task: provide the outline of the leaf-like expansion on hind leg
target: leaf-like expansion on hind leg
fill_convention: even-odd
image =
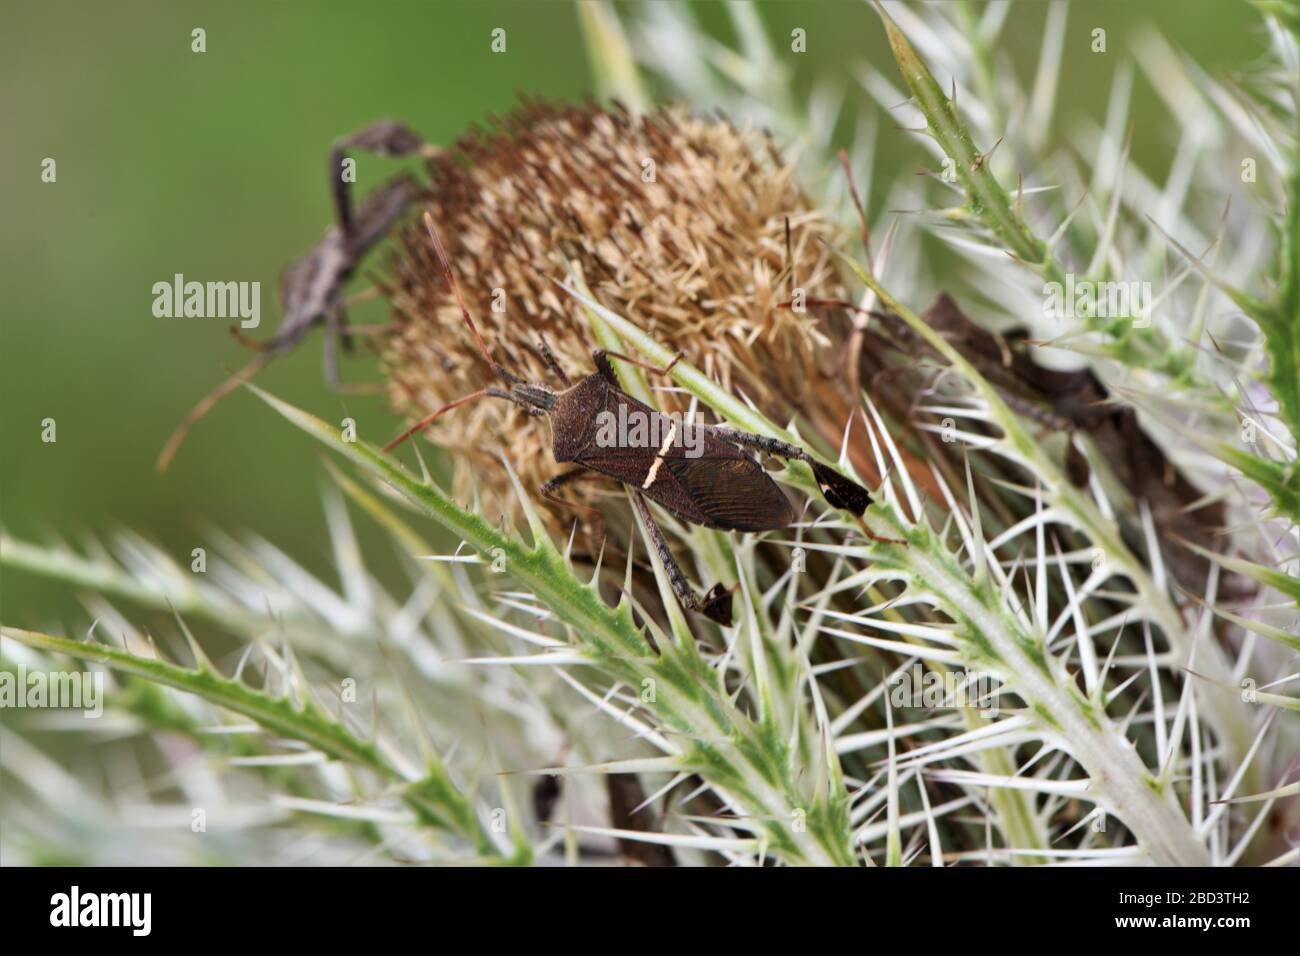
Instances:
[[[860,517],[872,500],[865,488],[834,470],[814,460],[811,464],[814,476],[826,501],[836,508],[846,510]]]
[[[730,626],[733,622],[733,610],[732,591],[719,583],[715,583],[711,589],[698,602],[696,610],[710,619],[724,626]]]

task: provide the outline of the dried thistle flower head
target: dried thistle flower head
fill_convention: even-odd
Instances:
[[[662,342],[779,417],[797,407],[822,339],[811,314],[784,308],[796,286],[812,298],[837,294],[825,243],[835,233],[829,221],[809,207],[787,164],[765,135],[738,129],[725,120],[666,107],[639,118],[623,111],[532,103],[431,159],[429,204],[470,310],[500,362],[526,379],[555,383],[537,348],[544,335],[565,371],[575,380],[591,372],[592,337],[579,305],[554,285],[576,268],[601,303],[641,325]],[[490,374],[467,331],[424,228],[413,222],[406,230],[389,292],[396,321],[383,358],[393,404],[411,419],[492,382]],[[456,454],[458,493],[474,487],[491,507],[512,499],[495,454],[501,449],[530,488],[554,475],[548,424],[506,403],[483,401],[447,414],[428,431],[432,440]],[[685,410],[665,394],[664,406]]]

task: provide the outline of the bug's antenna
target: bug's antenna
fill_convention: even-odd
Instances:
[[[221,399],[252,378],[273,358],[275,353],[264,349],[241,369],[229,376],[220,384],[197,403],[169,438],[155,464],[156,469],[160,472],[165,472],[194,424],[203,418]]]
[[[487,396],[503,398],[518,404],[518,400],[511,394],[496,388],[486,388],[444,405],[412,425],[383,447],[383,452],[388,452],[415,434],[426,428],[444,413],[472,401]]]
[[[432,239],[445,276],[454,294],[463,317],[472,333],[485,359],[496,374],[510,386],[522,381],[510,373],[497,361],[481,336],[468,310],[451,267],[451,263],[434,224],[432,215],[426,210],[423,217],[427,229]]]

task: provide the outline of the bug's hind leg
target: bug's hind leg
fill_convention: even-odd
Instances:
[[[860,517],[872,500],[866,489],[854,481],[818,461],[803,449],[784,441],[766,436],[746,432],[726,426],[707,426],[708,430],[718,437],[743,447],[749,448],[782,458],[800,460],[809,465],[826,501],[833,507],[846,510]]]
[[[728,589],[716,582],[702,598],[696,596],[680,566],[672,555],[661,530],[655,521],[642,494],[638,491],[634,493],[634,499],[652,542],[664,566],[673,590],[680,604],[687,610],[695,611],[724,626],[730,626],[733,622],[732,599],[733,589]]]
[[[350,180],[343,176],[347,152],[353,149],[361,149],[381,156],[402,157],[418,152],[425,146],[420,136],[402,123],[391,120],[383,120],[371,124],[337,141],[330,150],[328,169],[338,224],[344,235],[350,239],[365,237],[369,228],[374,225],[363,217],[360,221],[354,216],[351,199]]]

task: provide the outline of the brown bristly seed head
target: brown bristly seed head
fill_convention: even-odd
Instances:
[[[536,348],[541,334],[573,382],[591,373],[594,341],[580,304],[553,284],[568,279],[572,263],[601,303],[638,324],[689,361],[780,418],[796,408],[826,343],[813,316],[782,308],[797,285],[811,298],[839,294],[827,247],[836,230],[810,206],[795,182],[794,171],[765,135],[677,108],[662,108],[638,118],[621,110],[529,103],[429,160],[429,204],[472,316],[499,362],[517,375],[560,389]],[[383,356],[391,400],[410,419],[495,381],[463,322],[429,239],[417,216],[405,230],[389,292],[395,323]],[[458,494],[478,490],[490,515],[514,497],[497,455],[503,452],[528,488],[535,489],[560,469],[551,458],[549,425],[507,403],[487,398],[442,417],[426,434],[456,457]],[[660,395],[661,407],[685,411],[681,396]],[[653,162],[654,182],[645,181],[646,160]],[[583,484],[565,492],[582,498]]]

